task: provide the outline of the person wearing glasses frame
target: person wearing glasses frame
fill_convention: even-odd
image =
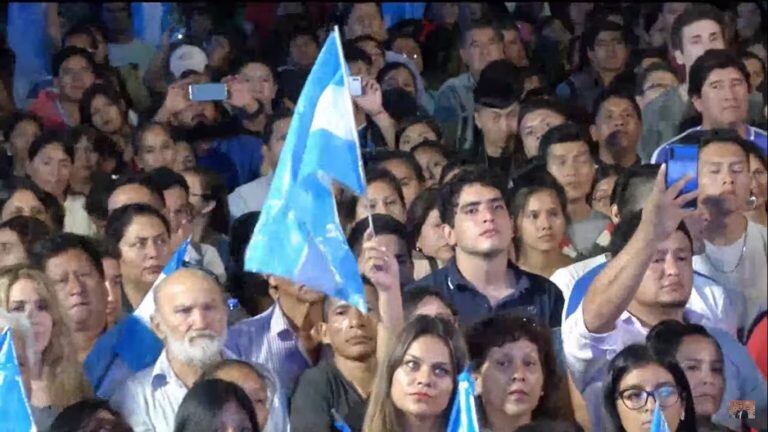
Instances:
[[[660,405],[669,430],[679,432],[696,431],[695,412],[689,384],[683,371],[675,361],[657,359],[645,345],[635,344],[626,347],[611,360],[606,378],[606,384],[603,389],[603,404],[608,417],[608,423],[612,426],[610,430],[624,432],[647,431],[653,418],[653,414],[656,404]]]

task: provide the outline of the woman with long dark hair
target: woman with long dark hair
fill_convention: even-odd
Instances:
[[[230,382],[218,379],[205,379],[194,384],[184,397],[176,414],[174,432],[208,432],[222,430],[244,432],[259,432],[260,430],[255,412],[252,404],[246,393],[237,385]]]
[[[616,432],[635,432],[646,431],[653,417],[653,412],[656,404],[660,404],[670,431],[685,432],[697,432],[696,419],[692,394],[685,374],[676,361],[656,358],[647,346],[635,344],[626,347],[611,360],[608,366],[607,378],[603,390],[603,400],[604,408],[608,415],[608,421]]]

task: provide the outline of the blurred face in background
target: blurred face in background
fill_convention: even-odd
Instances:
[[[413,38],[407,37],[399,37],[392,43],[392,51],[393,51],[406,57],[412,61],[420,75],[423,71],[424,65],[420,46]]]
[[[65,152],[63,143],[53,142],[46,145],[36,154],[27,167],[27,173],[32,181],[43,190],[52,194],[63,202],[65,198],[65,191],[68,185],[72,167],[72,158]]]
[[[589,149],[588,145],[582,141],[575,141],[555,144],[549,147],[547,158],[547,169],[565,189],[566,195],[569,202],[585,199],[591,189],[592,183],[595,173],[595,163]]]
[[[268,114],[272,112],[272,103],[276,94],[278,86],[270,68],[264,64],[256,62],[251,62],[246,65],[240,70],[239,75],[247,85],[250,91],[256,99],[260,101]]]
[[[694,22],[682,28],[681,36],[682,41],[681,50],[673,52],[677,62],[686,66],[688,72],[696,59],[709,49],[725,49],[725,42],[722,30],[719,24],[712,20],[707,19]]]
[[[629,51],[620,32],[604,31],[599,34],[595,40],[594,46],[587,50],[587,54],[594,68],[599,71],[604,71],[619,72],[623,70],[629,55]]]
[[[636,97],[636,101],[642,110],[648,103],[649,103],[668,89],[678,85],[679,81],[675,75],[667,71],[655,71],[648,75],[643,85],[643,91],[642,95]]]
[[[310,35],[298,35],[291,40],[289,48],[290,52],[290,60],[298,66],[305,68],[310,68],[314,63],[319,53],[319,48],[317,42]]]
[[[25,249],[17,233],[9,228],[2,228],[0,231],[0,268],[12,265],[25,263],[29,260]]]
[[[382,42],[387,39],[387,34],[386,29],[377,5],[372,3],[361,3],[353,4],[347,23],[344,29],[345,37],[351,39],[363,35],[370,35]]]
[[[91,66],[86,59],[78,55],[74,55],[65,60],[61,65],[59,69],[59,76],[53,80],[59,90],[62,100],[70,102],[79,102],[85,90],[92,85],[95,79]]]
[[[527,56],[524,44],[518,31],[514,30],[502,30],[503,38],[504,36],[503,47],[504,57],[516,66],[521,67],[528,66],[529,62]]]
[[[470,31],[465,37],[460,53],[462,59],[467,66],[471,75],[477,79],[485,66],[495,60],[504,58],[503,42],[495,30],[490,28],[480,28]]]
[[[96,95],[92,101],[90,109],[91,116],[94,127],[107,134],[112,134],[120,131],[123,126],[123,118],[120,107],[116,105],[109,99],[102,95]]]
[[[422,227],[417,240],[416,245],[417,250],[427,257],[432,257],[440,261],[445,262],[449,261],[453,257],[454,252],[443,232],[442,227],[443,223],[440,219],[439,211],[435,208],[430,211]]]
[[[443,154],[433,148],[423,147],[412,153],[421,167],[425,177],[425,187],[433,186],[438,184],[442,173],[443,167],[447,164],[447,160]]]
[[[142,134],[137,155],[137,164],[146,172],[161,167],[173,168],[176,161],[176,146],[166,129],[160,126],[155,126],[147,130]]]
[[[15,216],[21,215],[34,217],[44,222],[49,226],[53,227],[53,222],[45,207],[33,192],[27,189],[17,189],[3,206],[0,215],[0,222],[3,222]]]
[[[368,208],[366,208],[366,199],[360,197],[357,203],[355,221],[365,218],[370,214],[387,214],[404,223],[406,216],[406,209],[405,204],[398,195],[396,190],[384,181],[376,181],[369,184],[366,190],[367,202]]]
[[[535,111],[530,112],[520,119],[519,134],[522,141],[525,153],[528,158],[538,155],[540,139],[548,130],[555,126],[565,123],[566,119],[561,115],[547,109],[540,109]]]
[[[179,172],[193,168],[196,166],[196,161],[194,153],[189,143],[185,141],[176,141],[176,155],[173,167],[174,171]]]
[[[35,122],[31,120],[25,120],[18,123],[12,130],[8,139],[10,147],[10,152],[14,162],[17,171],[23,173],[28,161],[28,151],[32,141],[40,135],[41,131],[40,126]]]

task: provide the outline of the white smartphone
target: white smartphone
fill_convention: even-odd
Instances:
[[[361,96],[363,93],[362,84],[362,80],[360,76],[350,76],[350,92],[351,96]]]

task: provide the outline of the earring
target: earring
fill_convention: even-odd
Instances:
[[[747,205],[750,210],[754,210],[756,208],[757,202],[757,197],[756,197],[752,194],[750,194],[750,196],[747,201]]]

